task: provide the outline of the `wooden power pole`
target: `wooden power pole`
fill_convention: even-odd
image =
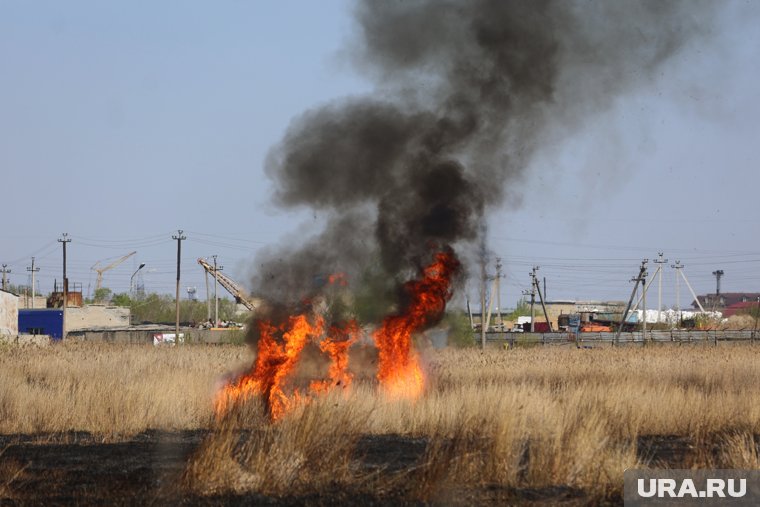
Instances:
[[[626,308],[624,311],[616,333],[614,343],[618,342],[622,329],[627,317],[627,315],[630,310],[639,285],[639,284],[645,280],[646,266],[647,260],[644,260],[641,264],[639,274],[635,277],[630,280],[636,282],[632,290],[630,298]]]
[[[663,276],[662,272],[663,264],[667,263],[668,259],[663,259],[663,252],[658,252],[658,259],[652,261],[658,265],[655,275],[659,274],[658,283],[658,323],[662,321],[662,276]]]
[[[496,258],[496,264],[495,293],[497,301],[497,304],[496,311],[497,309],[498,329],[503,332],[503,324],[501,304],[500,295],[500,280],[502,277],[502,267],[501,258]]]
[[[66,324],[66,317],[68,301],[68,290],[67,267],[67,243],[71,242],[71,238],[68,238],[68,233],[63,233],[62,238],[58,239],[58,242],[62,243],[63,263],[63,302],[62,309],[63,307],[62,318],[62,339],[65,340],[67,335]]]
[[[9,269],[7,269],[7,264],[2,264],[2,290],[6,291],[7,289],[7,274],[13,272]]]
[[[481,311],[480,319],[481,329],[481,347],[484,352],[486,346],[486,330],[485,315],[486,293],[486,286],[487,280],[485,258],[481,257],[481,291],[480,295]]]
[[[27,271],[31,272],[31,281],[32,293],[31,308],[34,309],[35,307],[35,296],[36,292],[35,287],[35,274],[40,271],[40,267],[35,267],[35,257],[31,257],[31,267],[26,267]]]
[[[530,305],[531,320],[530,329],[531,333],[535,332],[535,327],[534,323],[535,319],[535,313],[534,308],[537,283],[536,282],[536,272],[539,268],[538,266],[534,266],[530,274],[531,278],[531,290],[530,294],[531,298]]]
[[[180,342],[179,326],[180,304],[180,286],[181,252],[181,242],[187,238],[183,234],[183,230],[178,230],[177,234],[172,236],[172,239],[177,241],[177,260],[176,283],[175,310],[175,344]]]
[[[534,269],[533,282],[535,286],[535,290],[537,291],[544,315],[548,328],[550,333],[554,331],[550,321],[546,307],[544,296],[542,294],[540,286],[536,276],[535,275],[535,270],[539,268],[537,265]],[[544,280],[545,283],[545,277]]]
[[[217,265],[217,255],[213,255],[214,265],[214,299],[215,303],[214,318],[214,327],[219,327],[219,303],[217,290],[218,286],[218,271],[223,270],[223,266]]]

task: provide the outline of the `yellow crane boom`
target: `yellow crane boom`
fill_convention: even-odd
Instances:
[[[96,291],[102,287],[103,273],[113,268],[114,268],[133,255],[134,255],[138,252],[134,251],[116,260],[110,264],[104,267],[100,268],[97,267],[101,261],[96,262],[91,269],[97,272]]]
[[[210,264],[204,259],[200,257],[197,261],[208,273],[217,278],[219,283],[234,297],[237,302],[244,305],[248,310],[253,311],[255,308],[254,300],[246,292],[240,285],[219,271],[215,272],[214,266]]]

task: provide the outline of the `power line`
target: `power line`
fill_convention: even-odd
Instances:
[[[146,236],[138,238],[126,239],[102,239],[90,238],[78,236],[78,240],[82,242],[82,240],[93,243],[118,243],[131,244],[149,241],[155,241],[160,240],[164,242],[167,241],[166,236],[167,232],[154,235]]]
[[[13,260],[8,263],[11,265],[16,264],[22,261],[30,256],[38,256],[42,254],[40,253],[44,251],[49,248],[51,253],[57,249],[56,240],[52,240],[30,254]]]

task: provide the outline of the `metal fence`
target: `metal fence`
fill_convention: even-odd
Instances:
[[[687,330],[674,330],[670,331],[647,331],[646,338],[642,332],[623,332],[616,340],[616,332],[597,332],[573,333],[565,332],[543,333],[528,333],[492,332],[486,333],[487,343],[497,343],[511,346],[518,345],[571,345],[575,346],[612,345],[659,343],[663,344],[668,343],[683,344],[688,343],[717,345],[722,342],[743,342],[752,344],[760,338],[760,330],[711,330],[707,331]],[[479,344],[480,336],[476,334],[476,340]]]

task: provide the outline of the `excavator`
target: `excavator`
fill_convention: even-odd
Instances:
[[[256,299],[247,294],[245,290],[236,282],[219,271],[215,271],[214,266],[210,264],[203,258],[199,258],[197,261],[205,270],[209,274],[216,277],[221,285],[235,298],[236,302],[245,306],[249,311],[253,311],[256,307],[258,303]]]

